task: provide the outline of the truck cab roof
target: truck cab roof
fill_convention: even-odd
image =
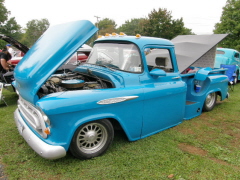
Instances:
[[[102,42],[107,42],[111,41],[118,42],[116,41],[123,42],[130,42],[138,45],[139,48],[143,48],[147,44],[156,45],[173,46],[175,45],[169,40],[161,38],[150,37],[142,36],[138,37],[134,36],[121,35],[117,35],[115,36],[105,36],[100,38],[95,41],[95,43]]]

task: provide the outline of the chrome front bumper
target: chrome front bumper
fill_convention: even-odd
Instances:
[[[14,113],[14,117],[19,133],[20,133],[31,148],[42,157],[48,159],[57,159],[65,156],[66,154],[66,150],[61,146],[56,146],[48,144],[43,141],[31,131],[31,130],[24,121],[21,116],[18,109],[16,109]]]

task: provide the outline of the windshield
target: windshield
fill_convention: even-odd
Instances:
[[[92,50],[88,60],[87,63],[95,64],[101,66],[107,67],[112,69],[116,69],[125,71],[134,72],[142,72],[142,64],[140,55],[136,45],[132,44],[125,44],[105,43],[97,43],[99,44],[95,44]]]

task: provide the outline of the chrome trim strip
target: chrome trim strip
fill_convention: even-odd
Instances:
[[[31,148],[42,157],[48,159],[57,159],[65,156],[66,154],[66,150],[61,146],[56,146],[48,144],[43,141],[33,133],[24,121],[21,116],[18,109],[16,109],[14,113],[14,116],[15,122],[18,128],[19,133],[20,133]]]
[[[131,100],[138,98],[140,96],[122,96],[124,97],[119,97],[106,99],[98,101],[97,104],[103,105],[110,104],[118,103]]]

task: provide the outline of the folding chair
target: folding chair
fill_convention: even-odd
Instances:
[[[229,82],[230,83],[228,83],[231,90],[232,90],[233,92],[235,83],[234,81],[236,77],[236,72],[235,74],[236,70],[236,65],[226,65],[222,64],[221,63],[220,68],[224,68],[227,69],[226,74],[228,76]]]
[[[4,102],[6,106],[8,106],[5,100],[4,101],[4,96],[2,94],[3,89],[4,85],[4,84],[0,82],[0,102],[3,101]]]

